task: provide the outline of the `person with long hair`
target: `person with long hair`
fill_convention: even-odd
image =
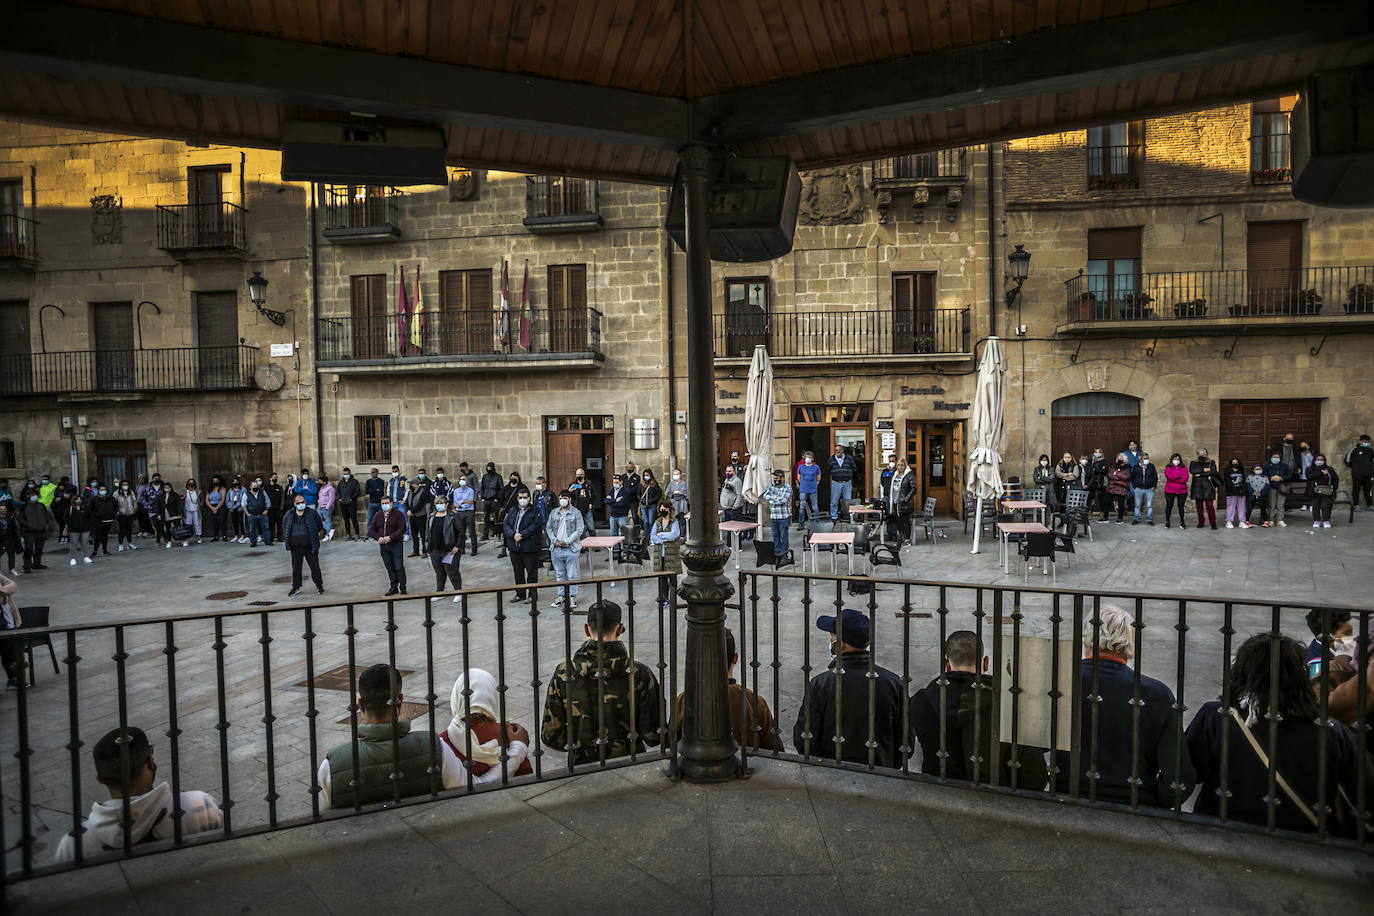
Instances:
[[[1223,484],[1226,500],[1225,527],[1229,529],[1240,527],[1248,527],[1245,523],[1245,497],[1247,489],[1246,479],[1247,475],[1242,462],[1238,457],[1232,457],[1224,473]]]
[[[1178,509],[1179,524],[1182,529],[1187,529],[1185,511],[1189,490],[1188,483],[1190,475],[1189,470],[1184,464],[1180,453],[1176,452],[1171,455],[1168,465],[1165,468],[1166,528],[1170,528],[1175,505]]]
[[[1304,647],[1294,639],[1275,633],[1260,633],[1249,638],[1240,646],[1230,670],[1230,708],[1216,701],[1203,704],[1186,731],[1186,741],[1201,787],[1194,812],[1217,815],[1223,778],[1229,795],[1228,818],[1260,825],[1268,824],[1270,766],[1275,767],[1275,825],[1282,829],[1316,832],[1320,805],[1332,812],[1326,824],[1334,834],[1352,834],[1356,823],[1353,811],[1342,820],[1339,797],[1354,802],[1361,768],[1365,770],[1365,785],[1374,785],[1374,759],[1361,752],[1352,729],[1334,719],[1321,725],[1319,700],[1307,675]],[[1321,747],[1325,743],[1326,778],[1320,773]],[[1278,719],[1276,740],[1271,744],[1272,720]],[[1271,677],[1277,653],[1277,680]]]
[[[652,470],[647,468],[642,473],[642,484],[639,494],[639,505],[640,515],[646,532],[652,528],[659,504],[663,501],[663,493]]]
[[[1312,463],[1305,472],[1311,487],[1311,496],[1313,527],[1331,528],[1330,518],[1336,489],[1339,485],[1339,477],[1335,469],[1330,466],[1325,455],[1319,453],[1314,456]]]
[[[198,544],[203,542],[202,530],[202,502],[203,498],[194,479],[187,479],[182,499],[185,524],[192,527]]]

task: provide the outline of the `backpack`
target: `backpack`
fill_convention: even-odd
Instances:
[[[848,595],[853,596],[865,596],[870,594],[873,590],[874,584],[869,581],[863,581],[865,574],[856,574],[856,578],[847,581],[846,586]]]

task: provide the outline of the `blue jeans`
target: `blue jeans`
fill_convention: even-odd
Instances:
[[[656,512],[656,508],[644,507],[640,511],[644,529],[646,533],[651,530],[653,525],[654,516]]]
[[[799,523],[804,523],[818,516],[818,494],[816,491],[799,493]]]
[[[583,513],[583,517],[585,530],[585,536],[594,536],[595,528],[592,510],[588,509]]]
[[[832,480],[830,495],[830,516],[832,520],[838,519],[838,507],[841,500],[848,502],[852,497],[852,481],[836,482]]]
[[[332,529],[330,517],[332,513],[332,509],[325,509],[317,506],[316,512],[320,519],[325,533],[328,534]]]
[[[373,503],[369,502],[367,505],[367,523],[364,529],[364,536],[370,529],[371,523],[374,516],[381,511],[380,503]]]
[[[579,552],[567,547],[551,547],[551,558],[556,580],[560,582],[580,578],[579,561]],[[577,586],[573,585],[566,588],[569,597],[575,598],[577,593]]]
[[[1134,493],[1134,507],[1133,520],[1138,521],[1142,520],[1142,509],[1145,514],[1145,521],[1153,522],[1153,514],[1154,490],[1136,489]]]
[[[783,557],[789,550],[789,536],[790,516],[781,518],[770,518],[774,553],[775,557]]]
[[[620,535],[621,529],[628,529],[630,525],[629,517],[622,517],[610,516],[609,520],[610,530],[610,536],[615,537]]]
[[[247,515],[247,529],[250,545],[255,546],[259,540],[266,546],[272,545],[270,533],[269,517],[264,515]]]

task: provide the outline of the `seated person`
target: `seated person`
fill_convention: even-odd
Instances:
[[[747,745],[754,753],[761,749],[782,751],[786,749],[776,728],[772,712],[764,699],[735,681],[734,673],[739,657],[733,632],[726,628],[727,673],[729,688],[729,712],[731,720],[731,732],[737,744],[743,747]],[[685,693],[679,693],[675,702],[675,717],[678,740],[683,736],[683,720],[685,708]]]
[[[921,773],[940,776],[941,724],[943,719],[946,756],[944,777],[975,782],[986,784],[1011,785],[1012,744],[1000,741],[1000,772],[994,776],[991,772],[991,737],[994,712],[992,698],[993,682],[988,676],[989,661],[975,632],[964,630],[949,634],[945,641],[943,674],[912,696],[909,708],[911,731],[922,751]],[[1044,790],[1048,781],[1048,770],[1043,749],[1018,744],[1017,788]],[[945,681],[942,704],[941,679]]]
[[[1084,620],[1084,659],[1080,662],[1081,744],[1079,795],[1089,797],[1094,758],[1096,762],[1096,799],[1130,804],[1133,769],[1134,673],[1128,664],[1133,654],[1133,619],[1123,609],[1103,604],[1100,611],[1100,632],[1096,654],[1099,694],[1095,747],[1093,741],[1093,628],[1089,617]],[[1190,796],[1195,777],[1186,746],[1179,755],[1179,722],[1174,695],[1161,681],[1142,675],[1140,679],[1139,737],[1136,769],[1141,780],[1137,797],[1140,804],[1167,808]],[[1057,752],[1056,790],[1062,793],[1069,792],[1070,753]]]
[[[542,724],[542,740],[548,748],[567,752],[571,764],[599,762],[603,746],[607,760],[645,751],[647,743],[658,744],[663,712],[661,687],[649,667],[638,661],[632,661],[623,641],[622,609],[615,603],[604,599],[590,606],[584,632],[587,638],[570,660],[560,663],[549,679]],[[635,697],[635,716],[632,722],[630,696]]]
[[[1314,637],[1306,651],[1307,674],[1314,683],[1321,677],[1323,658],[1325,657],[1328,682],[1331,688],[1335,688],[1356,674],[1353,660],[1356,653],[1356,640],[1351,613],[1347,610],[1335,610],[1325,611],[1313,609],[1306,616],[1307,624]],[[1328,631],[1324,636],[1323,629]]]
[[[93,803],[81,842],[84,856],[92,856],[123,849],[125,839],[123,826],[125,786],[129,797],[129,844],[136,844],[174,838],[173,808],[179,807],[183,812],[180,819],[183,836],[215,830],[222,826],[221,812],[215,800],[202,791],[181,791],[179,802],[174,799],[168,781],[154,782],[157,768],[146,734],[140,728],[130,727],[126,731],[117,728],[106,733],[95,745],[92,753],[97,779],[110,795],[110,800]],[[55,862],[75,862],[78,840],[69,833],[63,836],[54,857]],[[126,736],[128,766],[126,770],[121,761],[121,736]]]
[[[512,775],[521,776],[533,773],[529,757],[529,735],[523,727],[514,723],[502,723],[499,719],[500,702],[497,683],[490,673],[481,669],[473,669],[466,675],[460,675],[455,681],[451,696],[452,721],[439,738],[465,763],[469,760],[469,739],[471,743],[471,762],[468,767],[474,777],[474,783],[490,781],[500,776],[503,747],[507,756],[507,771]],[[470,685],[471,696],[464,697]],[[496,774],[483,780],[487,774]]]

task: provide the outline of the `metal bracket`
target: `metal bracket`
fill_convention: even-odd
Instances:
[[[1324,331],[1323,336],[1317,346],[1309,349],[1310,355],[1315,357],[1320,353],[1331,332],[1330,327]]]
[[[1152,358],[1156,350],[1159,339],[1158,335],[1157,335],[1151,345],[1146,348],[1145,352],[1146,356]]]
[[[1230,359],[1235,351],[1239,341],[1244,334],[1238,332],[1230,347],[1224,350],[1222,354],[1224,359]]]
[[[283,327],[285,322],[286,316],[285,312],[278,311],[266,308],[262,306],[257,306],[257,311],[264,317],[278,327]]]
[[[1074,353],[1070,355],[1070,359],[1071,363],[1076,363],[1080,355],[1085,338],[1081,337],[1080,336],[1077,347]]]

